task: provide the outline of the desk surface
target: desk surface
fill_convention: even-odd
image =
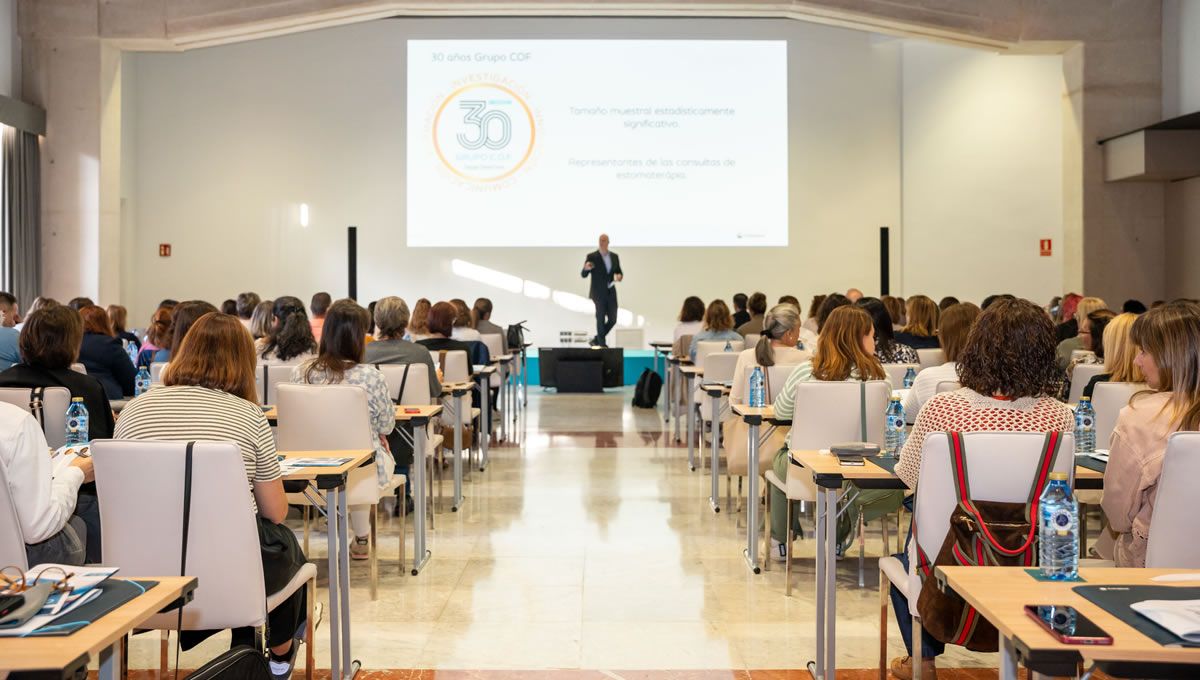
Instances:
[[[863,481],[867,480],[882,481],[899,480],[896,476],[887,470],[865,460],[863,465],[841,465],[837,456],[814,450],[790,450],[789,454],[793,460],[811,471],[815,477],[832,476],[851,481]]]
[[[395,418],[397,422],[405,422],[417,418],[431,418],[439,414],[442,409],[442,405],[397,405],[395,408]],[[278,420],[278,416],[277,407],[272,406],[263,413],[269,421],[273,422]],[[414,413],[408,411],[416,409]]]
[[[165,606],[196,587],[196,579],[192,577],[169,576],[165,577],[146,577],[138,579],[157,581],[157,585],[69,636],[58,636],[0,639],[0,669],[8,671],[61,670],[79,662],[84,655],[93,657],[158,612]]]
[[[774,418],[774,410],[773,406],[756,407],[752,407],[746,404],[736,403],[738,404],[731,404],[731,408],[735,414],[745,417],[748,416],[759,416],[766,420],[770,420]]]
[[[360,450],[338,450],[296,451],[278,452],[284,459],[305,458],[349,458],[349,461],[339,466],[316,466],[299,468],[284,475],[283,479],[287,481],[310,481],[321,477],[338,476],[345,475],[362,464],[374,455],[374,451],[370,449]]]
[[[1033,652],[1061,652],[1065,655],[1078,653],[1088,660],[1133,661],[1200,664],[1200,649],[1163,647],[1071,590],[1080,583],[1036,581],[1019,567],[940,567],[936,569],[944,575],[947,585],[971,604],[1005,636],[1019,640],[1023,647]],[[1067,645],[1060,643],[1025,614],[1023,609],[1026,604],[1071,605],[1113,637],[1114,644],[1110,646]],[[1200,570],[1161,569],[1080,568],[1080,576],[1090,585],[1163,585],[1196,586],[1198,582],[1156,583],[1150,579],[1161,574],[1191,573],[1200,575]]]
[[[695,377],[703,376],[705,370],[692,364],[687,364],[685,365],[681,365],[680,370],[684,375],[689,375]]]

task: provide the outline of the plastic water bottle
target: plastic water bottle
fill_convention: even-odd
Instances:
[[[1075,410],[1075,425],[1074,436],[1076,453],[1090,453],[1095,451],[1095,414],[1089,397],[1081,397],[1080,401]]]
[[[903,386],[906,390],[913,386],[916,376],[916,372],[913,367],[909,367],[903,379]]]
[[[761,366],[755,366],[749,380],[749,398],[751,407],[760,408],[765,406],[765,384],[763,371]]]
[[[731,341],[727,340],[726,344],[723,351],[725,352],[729,352],[733,351]]]
[[[131,362],[136,366],[139,351],[137,345],[128,340],[122,340],[125,351]]]
[[[149,390],[152,382],[150,372],[148,368],[144,366],[139,369],[135,378],[135,397],[142,395]]]
[[[1040,569],[1044,577],[1056,580],[1073,580],[1078,574],[1079,537],[1079,513],[1078,504],[1068,484],[1067,473],[1053,471],[1050,475],[1050,480],[1039,500]]]
[[[81,397],[73,397],[66,413],[66,445],[87,443],[89,439],[89,413]]]
[[[898,396],[892,396],[886,412],[886,442],[885,452],[887,457],[896,457],[904,445],[906,438],[906,420],[903,406]]]

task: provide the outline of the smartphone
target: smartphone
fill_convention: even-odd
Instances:
[[[1025,613],[1038,623],[1060,642],[1073,645],[1111,645],[1113,641],[1111,636],[1072,607],[1060,605],[1025,605]]]
[[[410,414],[415,414],[420,412],[420,410],[421,409],[417,408],[408,407],[404,409],[404,412]]]
[[[0,595],[0,618],[6,617],[11,613],[24,605],[25,599],[23,595]]]

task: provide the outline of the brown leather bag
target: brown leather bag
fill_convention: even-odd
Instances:
[[[998,630],[954,592],[942,592],[932,578],[933,566],[1036,566],[1038,557],[1037,528],[1038,501],[1046,484],[1062,438],[1061,433],[1051,432],[1046,435],[1036,476],[1025,503],[976,501],[971,498],[963,439],[960,432],[949,432],[952,467],[958,505],[951,514],[949,532],[933,564],[917,543],[918,572],[923,583],[916,607],[924,629],[937,640],[981,652],[995,652],[998,648]],[[913,534],[915,540],[917,521],[913,520]]]

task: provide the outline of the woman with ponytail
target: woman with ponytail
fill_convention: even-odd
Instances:
[[[268,336],[258,341],[259,361],[264,364],[274,364],[295,363],[314,357],[319,345],[314,337],[304,305],[298,298],[291,296],[283,296],[275,299],[273,312],[274,324]]]

